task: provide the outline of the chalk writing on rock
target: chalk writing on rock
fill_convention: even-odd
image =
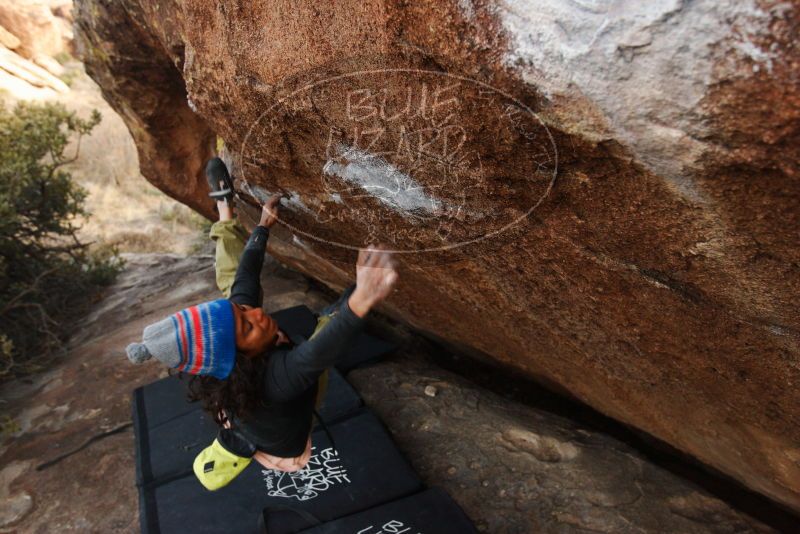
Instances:
[[[443,252],[487,240],[514,239],[514,228],[546,200],[556,180],[558,157],[555,140],[544,123],[528,104],[486,83],[452,73],[405,68],[350,72],[288,86],[249,128],[240,153],[243,184],[261,183],[280,190],[283,175],[291,175],[295,186],[297,172],[307,177],[300,191],[291,190],[292,201],[285,204],[287,215],[280,221],[296,235],[315,241],[314,247],[356,249],[372,242],[381,242],[397,253]],[[345,234],[335,229],[349,228]]]

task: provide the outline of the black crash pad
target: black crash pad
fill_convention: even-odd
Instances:
[[[169,477],[182,476],[192,472],[192,464],[196,455],[213,441],[218,432],[218,428],[209,415],[201,410],[195,410],[157,426],[136,434],[136,480],[138,485],[148,484],[156,480],[163,480]]]
[[[181,379],[176,375],[172,375],[136,389],[133,393],[133,418],[135,426],[143,428],[154,428],[169,421],[201,408],[200,403],[189,403],[188,398],[188,388],[189,376],[185,376]]]
[[[396,345],[388,341],[379,338],[362,331],[356,339],[352,347],[348,348],[347,352],[339,359],[336,365],[337,369],[344,374],[355,368],[367,365],[375,362],[391,353],[396,349]]]
[[[305,338],[309,338],[312,334],[317,324],[317,317],[308,307],[302,305],[282,310],[269,314],[277,322],[280,329],[287,333],[299,335]]]
[[[413,494],[421,489],[420,481],[404,457],[400,454],[380,421],[366,408],[328,428],[336,442],[333,448],[325,432],[319,429],[313,433],[314,452],[308,466],[296,474],[266,470],[254,462],[227,486],[215,492],[205,491],[193,474],[160,484],[141,487],[140,519],[143,532],[148,534],[163,533],[249,533],[258,531],[263,509],[288,508],[299,511],[284,521],[284,528],[291,532],[314,526],[303,514],[310,514],[322,521],[328,521]]]
[[[477,534],[477,530],[462,510],[443,489],[432,488],[422,492],[305,530],[299,531],[303,534],[337,534],[348,533],[371,534],[417,534],[425,533],[448,534]],[[288,534],[295,531],[286,530],[287,515],[293,513],[288,511],[264,512],[263,534]]]
[[[139,485],[191,473],[193,461],[197,454],[212,442],[217,434],[218,428],[209,415],[200,409],[199,403],[188,404],[185,398],[185,382],[172,377],[168,377],[134,392],[134,415],[136,438],[136,480]],[[330,424],[358,410],[363,404],[359,395],[345,379],[333,368],[329,376],[329,385],[319,413],[325,423]],[[157,402],[165,399],[174,403],[184,403],[187,412],[171,418],[156,426],[147,425],[149,411],[158,408]],[[155,399],[150,396],[152,392],[156,392]],[[182,411],[174,406],[174,412]]]

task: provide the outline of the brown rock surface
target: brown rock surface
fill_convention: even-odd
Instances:
[[[420,329],[510,365],[676,447],[794,509],[800,511],[800,315],[796,307],[800,286],[800,56],[796,38],[800,21],[798,3],[753,0],[643,3],[449,0],[413,4],[396,0],[299,5],[283,1],[231,3],[81,0],[76,7],[78,37],[87,68],[135,137],[143,175],[167,193],[210,216],[201,168],[219,135],[229,148],[240,194],[251,202],[279,189],[287,194],[281,257],[288,263],[335,287],[348,282],[340,263],[354,246],[378,239],[404,251],[445,247],[438,252],[401,255],[403,284],[384,311]]]
[[[570,409],[552,395],[542,394],[531,406],[512,401],[443,369],[430,360],[431,349],[407,348],[401,356],[374,366],[354,371],[348,376],[369,406],[379,414],[426,483],[447,489],[483,532],[513,534],[564,532],[646,533],[709,532],[769,532],[773,529],[708,493],[699,484],[678,477],[617,438],[570,418]],[[791,528],[792,519],[769,510],[757,510],[779,529]],[[431,386],[438,390],[435,398],[425,394]]]

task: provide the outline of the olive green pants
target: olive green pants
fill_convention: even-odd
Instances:
[[[210,228],[209,237],[216,243],[215,256],[215,272],[217,285],[224,297],[229,298],[239,263],[248,238],[248,231],[235,219],[224,221],[217,221]],[[317,408],[321,402],[327,390],[328,380],[328,372],[327,370],[320,376],[317,397]],[[328,322],[331,315],[321,315],[318,320],[312,339]]]
[[[209,236],[216,244],[215,257],[215,263],[216,283],[225,298],[229,297],[241,256],[248,238],[247,232],[237,219],[223,221],[217,221],[211,227]]]

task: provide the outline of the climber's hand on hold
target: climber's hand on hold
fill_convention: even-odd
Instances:
[[[278,219],[279,208],[281,196],[280,194],[275,194],[263,204],[259,225],[270,229]]]
[[[374,306],[385,299],[390,293],[398,278],[395,263],[390,252],[386,251],[383,246],[377,245],[360,250],[356,270],[356,288],[351,295],[348,301],[348,305],[353,312],[360,317],[364,317],[370,310]]]

